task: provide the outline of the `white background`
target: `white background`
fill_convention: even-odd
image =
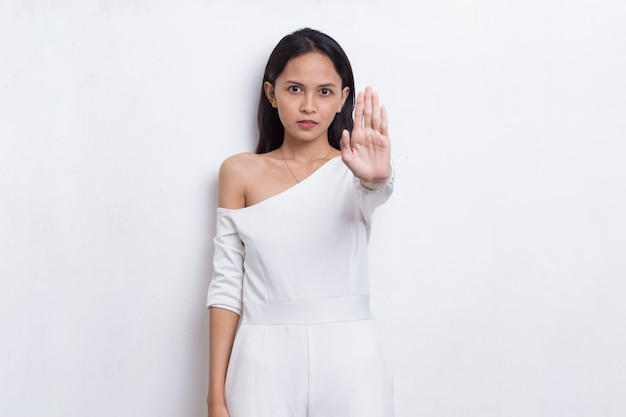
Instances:
[[[207,316],[204,305],[210,272],[218,164],[228,155],[255,149],[255,106],[268,53],[283,35],[305,25],[324,30],[341,43],[351,58],[359,90],[371,83],[388,106],[397,178],[396,194],[377,214],[370,247],[374,307],[395,372],[397,416],[597,417],[626,415],[626,44],[626,6],[622,1],[592,0],[283,1],[169,0],[2,0],[0,8],[0,410],[3,417],[139,417],[204,416],[207,381]]]

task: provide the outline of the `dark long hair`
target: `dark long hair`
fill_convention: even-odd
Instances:
[[[282,145],[284,138],[284,128],[279,118],[277,109],[272,106],[265,94],[263,84],[267,81],[274,85],[278,77],[282,72],[289,60],[310,52],[318,52],[327,56],[333,63],[342,81],[342,89],[346,86],[350,88],[348,97],[340,113],[337,114],[328,129],[328,143],[335,148],[340,150],[340,141],[343,130],[346,129],[351,132],[353,127],[353,120],[352,113],[354,109],[355,97],[354,77],[350,63],[344,51],[338,43],[328,35],[310,28],[304,28],[282,38],[270,55],[264,73],[258,108],[258,119],[259,139],[256,151],[259,154],[268,152],[278,148]]]

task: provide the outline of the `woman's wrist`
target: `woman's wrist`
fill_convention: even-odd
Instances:
[[[223,390],[210,390],[207,398],[207,402],[209,406],[209,407],[216,406],[220,406],[225,405],[225,396]]]
[[[382,187],[387,184],[393,175],[393,166],[390,160],[389,165],[387,177],[373,178],[367,180],[360,178],[361,184],[366,188],[370,190],[375,190]]]

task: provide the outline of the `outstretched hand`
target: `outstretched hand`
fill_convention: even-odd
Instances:
[[[348,130],[344,130],[340,143],[342,158],[344,162],[357,178],[359,178],[364,186],[371,189],[377,188],[383,185],[391,175],[390,156],[390,141],[388,135],[388,126],[386,110],[384,107],[379,107],[378,95],[372,91],[371,87],[367,87],[364,92],[359,93],[356,100],[354,124],[351,136]]]

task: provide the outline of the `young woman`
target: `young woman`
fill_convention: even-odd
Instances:
[[[369,306],[367,264],[367,246],[373,211],[390,196],[393,183],[386,113],[369,87],[355,99],[352,69],[343,49],[330,36],[305,28],[283,38],[271,53],[265,71],[259,105],[259,142],[256,154],[239,154],[226,159],[220,169],[213,277],[207,294],[210,311],[210,370],[208,403],[210,417],[391,417],[393,413],[391,372],[383,356]]]

